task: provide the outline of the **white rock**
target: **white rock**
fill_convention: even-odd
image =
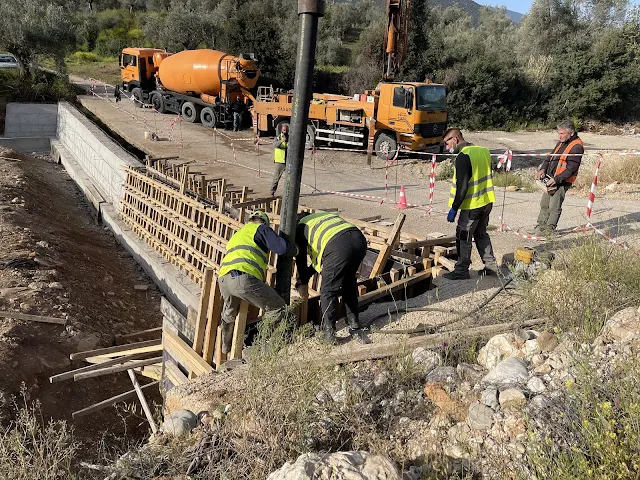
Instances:
[[[431,382],[454,383],[459,382],[457,371],[454,367],[446,366],[442,366],[436,368],[430,372],[427,376],[425,380],[427,383]]]
[[[609,319],[605,324],[600,334],[610,341],[627,341],[640,336],[640,316],[635,307],[629,307],[618,312]]]
[[[442,360],[439,354],[423,347],[417,347],[412,353],[412,358],[415,363],[420,365],[424,367],[427,372],[431,372],[435,368],[442,364]]]
[[[527,388],[533,393],[538,394],[543,392],[547,389],[543,381],[538,377],[534,376],[527,383]]]
[[[467,448],[463,447],[460,443],[455,443],[451,445],[444,445],[443,452],[445,455],[455,459],[470,459],[470,454]]]
[[[482,378],[481,383],[485,384],[496,385],[524,384],[528,381],[529,376],[525,362],[518,358],[512,357],[506,359],[501,362],[486,375]]]
[[[62,283],[58,282],[52,282],[48,284],[48,288],[56,290],[62,290],[63,288],[63,287]]]
[[[534,373],[542,375],[546,375],[550,373],[552,371],[552,367],[547,363],[543,363],[543,364],[538,366],[534,369]]]
[[[519,351],[516,344],[516,340],[514,334],[501,334],[493,337],[489,340],[485,346],[480,349],[477,360],[479,364],[489,370],[495,368],[500,362],[506,358],[518,356]]]
[[[471,428],[478,430],[486,430],[490,429],[493,423],[493,410],[487,406],[479,403],[472,403],[469,407],[467,422]]]
[[[194,413],[188,410],[177,410],[167,417],[165,419],[161,428],[164,433],[177,437],[181,437],[188,436],[193,429],[198,425],[198,418]]]
[[[481,403],[495,410],[499,407],[498,396],[498,388],[491,386],[493,387],[489,387],[481,392]]]
[[[545,360],[545,359],[544,355],[540,354],[535,354],[531,359],[531,363],[533,367],[537,367],[543,364]]]
[[[43,282],[37,281],[29,284],[28,287],[31,290],[39,291],[44,289],[47,285]]]
[[[541,410],[547,408],[549,404],[549,400],[543,395],[538,395],[534,397],[533,397],[529,403],[534,409]]]
[[[526,341],[522,350],[525,355],[525,358],[529,358],[529,359],[535,355],[540,353],[541,351],[540,347],[539,347],[537,339],[532,339]]]
[[[501,391],[499,397],[499,402],[501,407],[505,408],[511,406],[524,405],[526,402],[526,398],[524,394],[520,389],[516,388],[508,388],[508,389]]]
[[[40,241],[36,243],[36,246],[43,248],[49,248],[49,246],[48,242],[44,241]]]
[[[395,480],[401,480],[402,476],[391,460],[382,456],[360,451],[341,452],[326,454],[309,453],[299,456],[295,462],[287,462],[279,469],[268,476],[266,480]]]
[[[618,184],[618,183],[619,182],[615,181],[606,186],[605,189],[607,191],[615,191]]]

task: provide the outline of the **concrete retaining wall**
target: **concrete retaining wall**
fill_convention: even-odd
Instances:
[[[12,138],[0,137],[0,145],[7,147],[20,152],[28,154],[33,152],[38,153],[48,153],[50,150],[50,138],[46,137],[18,137]]]
[[[57,138],[77,161],[107,202],[112,204],[119,211],[126,174],[122,167],[127,166],[140,166],[139,160],[127,152],[73,106],[66,102],[60,102],[58,110],[58,121]]]
[[[189,306],[197,311],[200,292],[200,288],[136,235],[120,218],[120,202],[127,173],[120,167],[127,166],[141,166],[140,162],[133,156],[128,153],[74,107],[66,102],[60,102],[58,112],[58,139],[51,140],[51,150],[53,158],[64,166],[67,171],[83,192],[102,220],[112,231],[117,239],[165,294],[170,302],[186,317]]]
[[[56,136],[58,106],[55,104],[32,104],[8,103],[6,111],[5,129],[4,136],[12,138],[19,137],[46,137],[50,138]]]

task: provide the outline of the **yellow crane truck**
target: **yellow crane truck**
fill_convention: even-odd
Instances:
[[[374,138],[374,151],[379,158],[392,157],[400,150],[437,152],[447,125],[446,85],[424,82],[394,82],[394,76],[406,52],[406,31],[410,0],[387,0],[387,26],[385,44],[385,69],[382,82],[374,89],[352,97],[332,94],[314,94],[311,101],[307,131],[307,148],[318,145],[342,148],[366,148],[370,136]],[[257,135],[274,131],[279,134],[281,127],[290,122],[293,98],[292,92],[279,92],[270,87],[259,87],[258,94],[253,106],[254,131]]]

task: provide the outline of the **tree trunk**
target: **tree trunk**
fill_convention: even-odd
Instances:
[[[67,75],[67,68],[63,54],[59,54],[54,57],[56,58],[55,59],[56,69],[59,74],[66,77]]]

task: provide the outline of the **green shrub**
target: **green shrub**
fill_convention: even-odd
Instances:
[[[77,51],[71,56],[71,60],[78,63],[90,63],[103,61],[102,57],[92,52]]]

